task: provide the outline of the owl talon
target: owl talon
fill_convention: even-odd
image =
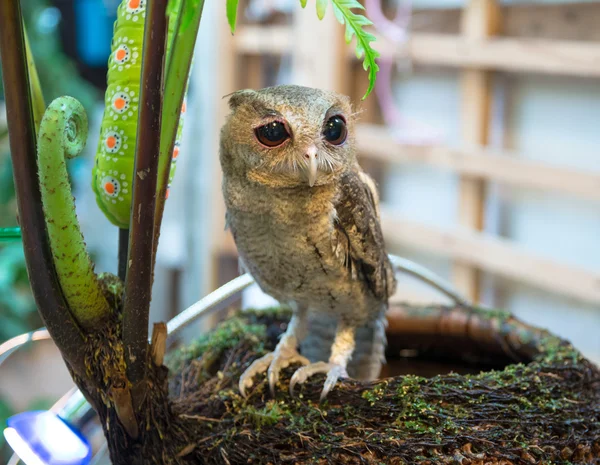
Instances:
[[[247,398],[246,389],[252,386],[253,384],[252,378],[257,374],[264,372],[269,366],[274,358],[275,352],[271,352],[254,361],[244,372],[241,376],[238,384],[241,395],[245,398]]]
[[[247,397],[245,390],[253,385],[252,378],[256,375],[267,371],[267,377],[269,384],[270,391],[273,397],[275,396],[275,387],[279,379],[280,371],[285,368],[294,363],[300,363],[307,366],[310,363],[308,359],[302,356],[294,349],[284,348],[271,352],[253,362],[240,377],[239,386],[240,392],[243,397]]]
[[[327,375],[320,397],[320,401],[323,401],[327,395],[335,385],[340,378],[349,378],[345,366],[323,362],[318,362],[300,368],[295,372],[290,381],[290,395],[293,395],[294,388],[298,383],[302,384],[311,376],[318,373],[323,373]]]

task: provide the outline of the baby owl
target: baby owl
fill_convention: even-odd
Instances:
[[[354,114],[348,97],[312,88],[285,85],[258,90],[241,90],[230,95],[229,104],[232,111],[221,131],[220,151],[227,226],[231,231],[239,253],[241,266],[251,274],[263,291],[294,309],[293,317],[274,351],[253,362],[240,378],[239,387],[243,396],[252,384],[252,377],[266,371],[272,394],[281,370],[294,362],[304,365],[295,372],[290,383],[290,394],[296,385],[316,373],[325,373],[326,379],[321,396],[322,400],[342,376],[368,380],[378,378],[385,355],[385,314],[390,296],[395,292],[396,281],[385,247],[379,220],[377,192],[373,182],[358,165],[353,134]]]

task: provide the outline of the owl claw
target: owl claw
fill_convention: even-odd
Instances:
[[[268,368],[272,361],[274,357],[274,352],[270,352],[264,356],[254,361],[244,372],[241,376],[238,384],[241,395],[245,398],[247,398],[246,389],[253,385],[252,379],[254,375],[264,372]]]
[[[289,392],[293,396],[294,387],[299,383],[302,384],[311,376],[318,373],[323,373],[327,375],[320,397],[320,401],[323,401],[327,395],[335,385],[340,378],[349,378],[345,366],[324,362],[317,362],[300,368],[295,372],[290,381]]]
[[[256,375],[267,371],[267,377],[269,384],[270,391],[273,397],[275,396],[275,387],[279,379],[279,374],[281,370],[294,363],[300,363],[307,366],[310,363],[308,359],[302,356],[294,349],[285,348],[285,349],[269,353],[253,362],[240,377],[239,384],[239,389],[242,396],[246,398],[246,388],[251,387],[253,383],[252,378]]]

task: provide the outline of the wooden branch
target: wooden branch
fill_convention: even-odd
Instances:
[[[376,49],[384,56],[392,55],[398,58],[408,58],[415,64],[436,66],[461,67],[517,72],[528,72],[587,77],[600,77],[600,44],[591,42],[541,39],[513,38],[502,37],[483,40],[466,39],[454,34],[413,33],[404,47],[396,47],[380,36],[375,43]],[[238,53],[283,55],[291,51],[294,39],[288,26],[242,26],[235,32],[234,41]],[[353,47],[347,47],[347,54],[355,59]]]
[[[29,278],[35,300],[44,323],[65,360],[75,373],[81,375],[85,374],[84,355],[82,350],[83,337],[66,304],[55,272],[46,229],[37,172],[36,139],[21,13],[19,0],[5,0],[0,3],[0,49],[12,162],[20,224]]]
[[[126,358],[128,379],[135,385],[141,385],[140,392],[145,392],[144,383],[148,360],[148,328],[150,304],[152,291],[152,276],[155,210],[160,140],[161,116],[163,97],[163,75],[167,29],[166,10],[167,0],[150,0],[147,5],[141,81],[141,92],[134,174],[129,254],[123,315],[123,341]],[[134,388],[134,406],[139,404],[141,395],[137,395]]]
[[[167,337],[168,336],[167,327],[166,323],[162,322],[158,323],[155,323],[153,328],[151,346],[151,352],[152,360],[155,365],[159,367],[163,365],[166,349]]]
[[[438,168],[450,170],[465,176],[470,176],[530,189],[550,190],[569,194],[596,201],[600,200],[600,174],[593,173],[526,159],[516,153],[495,151],[480,146],[455,148],[443,146],[421,146],[402,144],[395,141],[389,129],[380,125],[362,124],[357,126],[356,131],[357,143],[360,155],[390,163],[407,163],[424,164]]]
[[[458,230],[448,231],[434,226],[421,224],[405,218],[393,212],[389,207],[382,205],[382,225],[386,239],[389,244],[404,244],[433,253],[458,259],[488,271],[517,281],[521,281],[540,288],[548,292],[561,294],[596,304],[600,303],[600,274],[536,255],[507,240],[467,230]]]

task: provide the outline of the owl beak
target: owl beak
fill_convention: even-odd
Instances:
[[[318,172],[317,149],[315,145],[309,147],[304,156],[306,160],[306,165],[305,167],[309,186],[313,187],[317,179]]]

